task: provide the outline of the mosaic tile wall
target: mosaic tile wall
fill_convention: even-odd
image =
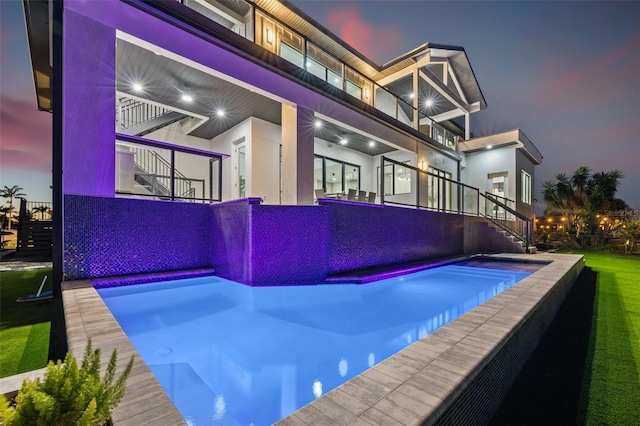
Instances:
[[[210,248],[212,263],[216,270],[216,275],[238,282],[249,283],[250,279],[248,252],[249,246],[249,232],[250,228],[249,217],[250,204],[244,202],[229,202],[211,206],[211,225]]]
[[[331,237],[329,242],[328,273],[333,274],[345,271],[370,268],[376,266],[458,255],[462,254],[464,241],[463,216],[415,209],[354,203],[328,203],[329,211],[329,233]]]
[[[212,206],[212,232],[211,243],[212,261],[218,276],[254,286],[275,285],[315,284],[323,281],[326,275],[327,241],[327,208],[316,206],[285,206],[250,204],[241,202],[216,204]]]
[[[66,195],[65,200],[65,225],[64,270],[66,279],[82,279],[213,267],[217,276],[254,286],[267,285],[301,285],[325,282],[327,275],[384,265],[457,255],[463,252],[463,217],[441,213],[354,203],[331,203],[319,206],[285,206],[261,205],[255,200],[245,200],[211,205],[117,198]]]
[[[211,267],[210,247],[210,206],[203,204],[183,203],[133,199],[64,195],[64,269],[65,279],[79,279]]]
[[[327,271],[327,260],[328,242],[331,237],[328,232],[328,212],[325,206],[285,206],[253,205],[251,209],[251,285],[291,285],[314,284],[324,281]]]

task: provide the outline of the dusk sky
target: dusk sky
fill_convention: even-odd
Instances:
[[[544,156],[543,164],[536,169],[537,212],[541,213],[544,207],[540,193],[541,184],[561,171],[570,174],[582,164],[596,171],[619,169],[625,174],[617,195],[634,208],[640,207],[640,2],[565,2],[475,1],[471,2],[401,1],[338,1],[294,0],[295,5],[378,64],[382,64],[426,42],[464,46],[488,105],[487,110],[471,115],[472,132],[477,136],[519,128],[534,142]],[[51,167],[51,116],[47,113],[37,112],[21,2],[17,0],[0,0],[1,30],[0,85],[0,185],[18,185],[24,187],[29,199],[35,201],[50,201]]]

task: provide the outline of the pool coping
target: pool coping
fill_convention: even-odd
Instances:
[[[490,256],[501,259],[551,261],[538,271],[493,298],[400,351],[276,423],[280,426],[330,424],[374,424],[407,425],[433,422],[450,406],[488,361],[526,320],[539,303],[561,282],[574,281],[584,265],[581,255],[539,253],[535,254],[503,254]],[[92,285],[95,279],[63,282],[63,300],[69,351],[77,357],[82,358],[87,341],[91,339],[94,348],[100,348],[105,359],[117,348],[120,372],[130,357],[134,356],[134,365],[126,385],[126,396],[112,414],[113,426],[144,425],[183,425],[187,424],[129,340]]]

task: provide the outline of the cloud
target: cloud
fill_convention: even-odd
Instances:
[[[39,112],[35,106],[35,101],[30,102],[3,97],[0,100],[0,163],[3,169],[25,169],[41,173],[51,173],[51,114],[44,112]]]
[[[328,14],[328,22],[338,36],[367,57],[377,62],[385,62],[396,56],[401,45],[402,41],[402,32],[396,26],[389,26],[373,25],[364,21],[358,9],[355,4],[346,4],[335,8]]]
[[[594,55],[588,60],[577,65],[570,67],[559,74],[553,75],[553,70],[565,68],[564,64],[559,63],[564,59],[557,56],[542,64],[540,72],[552,80],[550,84],[545,84],[538,93],[537,100],[541,106],[557,111],[561,110],[578,111],[600,106],[607,102],[630,96],[633,92],[637,93],[640,86],[638,78],[640,72],[640,31],[625,42],[615,47]]]

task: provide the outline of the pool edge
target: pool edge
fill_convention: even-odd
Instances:
[[[278,426],[357,423],[364,424],[482,424],[489,420],[546,330],[584,266],[583,255],[541,254],[503,254],[491,256],[496,258],[550,260],[547,265],[485,303],[449,323],[276,423]]]
[[[437,424],[447,418],[454,418],[463,425],[462,413],[477,421],[477,405],[471,408],[464,401],[486,372],[505,349],[512,350],[513,343],[519,332],[533,325],[538,334],[520,349],[516,364],[523,364],[535,347],[584,266],[582,255],[540,254],[504,254],[492,256],[504,259],[552,261],[541,269],[485,303],[451,322],[276,423],[280,425],[342,424],[361,421],[376,424],[398,422],[402,424]],[[89,339],[108,356],[114,348],[118,349],[120,371],[133,354],[134,367],[127,382],[125,398],[112,414],[113,426],[143,425],[147,424],[186,425],[184,420],[122,330],[92,285],[92,280],[63,282],[63,297],[69,352],[80,358]],[[491,389],[492,399],[500,401],[521,368],[516,366],[508,371],[512,378],[502,383],[503,393]],[[535,315],[545,303],[552,306],[540,317]],[[476,389],[475,394],[482,394],[484,389]]]

